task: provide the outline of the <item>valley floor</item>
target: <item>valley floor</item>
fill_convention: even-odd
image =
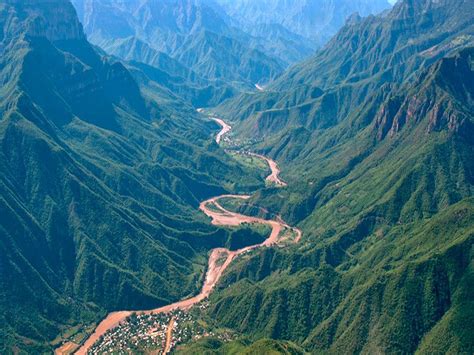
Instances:
[[[251,217],[227,210],[218,202],[222,199],[230,199],[246,200],[252,197],[247,195],[222,195],[206,200],[200,204],[200,210],[212,219],[212,224],[219,226],[238,226],[244,224],[259,225],[268,225],[271,229],[271,235],[262,243],[232,251],[225,248],[217,248],[212,250],[209,258],[207,271],[204,283],[200,293],[193,297],[152,310],[142,311],[122,311],[110,313],[97,327],[94,332],[75,353],[80,355],[103,350],[104,336],[127,321],[132,317],[139,316],[146,316],[167,315],[177,311],[187,311],[206,300],[220,279],[224,272],[235,258],[258,248],[285,244],[289,242],[296,243],[301,239],[302,232],[298,229],[290,226],[280,219],[268,220],[256,217]],[[287,186],[279,177],[280,171],[276,162],[264,156],[253,153],[245,153],[259,158],[267,162],[272,172],[266,180],[280,187]],[[172,333],[176,325],[175,319],[172,315],[167,326],[166,334],[160,334],[164,337],[162,353],[168,353],[177,342]],[[222,138],[231,130],[230,126],[222,120],[217,118],[211,118],[223,127],[216,137],[216,143],[220,143]],[[56,350],[56,354],[67,354],[76,349],[78,345],[68,342]],[[120,339],[109,336],[105,345],[109,346]]]

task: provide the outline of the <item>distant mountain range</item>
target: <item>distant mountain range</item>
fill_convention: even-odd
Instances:
[[[377,14],[390,8],[389,2],[385,0],[359,0],[355,1],[337,0],[296,0],[292,1],[282,0],[216,0],[225,10],[228,15],[241,26],[256,36],[272,39],[272,34],[268,32],[270,27],[275,31],[282,29],[306,39],[311,46],[318,47],[325,44],[344,24],[348,17],[356,13],[363,17],[373,14]]]
[[[216,2],[212,0],[133,1],[87,0],[73,0],[74,4],[90,41],[107,52],[120,58],[145,63],[166,72],[166,67],[160,67],[162,58],[166,56],[168,62],[175,60],[174,66],[183,66],[193,73],[191,77],[201,77],[198,81],[189,81],[189,86],[208,87],[223,89],[208,101],[199,101],[202,105],[209,106],[230,95],[229,86],[235,91],[255,90],[254,84],[264,85],[279,76],[287,66],[309,56],[317,46],[324,42],[341,27],[349,15],[358,11],[363,15],[379,12],[390,6],[385,0],[374,3],[361,0],[355,1],[345,1],[339,6],[328,0],[317,12],[314,7],[319,5],[307,1],[289,2],[278,2],[275,8],[263,2],[256,8],[247,2]],[[287,14],[290,9],[295,12],[292,16],[293,22],[288,24],[282,21],[283,14]],[[263,16],[266,7],[271,15]],[[298,24],[304,27],[308,30],[299,29]],[[314,13],[322,15],[314,19]]]
[[[165,53],[199,75],[209,80],[222,79],[251,87],[256,83],[263,83],[273,79],[283,71],[283,65],[275,58],[271,58],[261,51],[246,44],[239,38],[247,35],[228,26],[224,15],[204,1],[184,0],[162,1],[132,1],[124,3],[117,1],[89,0],[76,0],[75,4],[89,39],[95,44],[112,54],[128,59],[154,64],[150,59],[149,51]],[[130,44],[138,42],[140,47]],[[147,53],[142,52],[145,46]]]
[[[317,128],[331,126],[343,120],[366,101],[370,95],[389,85],[397,87],[409,80],[414,80],[418,70],[425,68],[444,56],[455,53],[459,49],[473,44],[471,17],[461,11],[470,11],[471,7],[469,2],[463,1],[452,3],[424,1],[408,2],[400,2],[389,14],[363,19],[354,16],[325,47],[312,57],[292,67],[267,89],[267,93],[245,94],[223,105],[225,113],[230,111],[232,119],[238,118],[258,127],[258,134],[276,133],[281,130],[301,126],[313,130]],[[246,125],[238,125],[243,132]]]

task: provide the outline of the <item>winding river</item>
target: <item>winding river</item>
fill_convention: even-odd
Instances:
[[[276,245],[282,242],[289,241],[296,243],[301,239],[302,233],[299,229],[290,226],[280,219],[274,220],[267,220],[260,218],[247,216],[227,210],[218,202],[222,199],[229,198],[248,200],[251,196],[246,195],[223,195],[206,200],[200,204],[200,210],[212,219],[212,224],[220,226],[237,226],[243,223],[258,224],[264,224],[271,227],[271,234],[263,243],[246,247],[238,250],[232,251],[225,248],[217,248],[212,250],[208,261],[208,268],[202,289],[198,295],[156,309],[144,311],[122,311],[109,313],[105,319],[101,321],[93,333],[77,351],[76,354],[81,355],[87,354],[87,352],[98,339],[108,331],[116,327],[128,317],[134,313],[139,314],[150,314],[167,313],[176,309],[187,310],[207,298],[210,294],[231,262],[238,256],[254,249]],[[280,186],[287,186],[279,177],[279,171],[277,163],[267,157],[252,153],[248,153],[266,161],[271,169],[271,175],[266,179]],[[211,118],[223,128],[216,136],[216,143],[220,143],[223,136],[230,131],[231,127],[220,118]],[[66,353],[60,349],[67,349],[71,343],[66,343],[55,351],[59,354]]]

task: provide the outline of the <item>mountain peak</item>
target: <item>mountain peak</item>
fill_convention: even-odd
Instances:
[[[69,1],[65,0],[6,0],[7,7],[14,11],[7,11],[8,16],[13,16],[11,21],[5,22],[9,24],[6,29],[5,33],[19,33],[37,37],[44,37],[51,41],[74,40],[83,40],[85,37],[82,26],[77,17],[75,9]]]
[[[348,17],[346,21],[347,24],[354,24],[359,23],[362,19],[362,18],[358,12],[355,12]]]

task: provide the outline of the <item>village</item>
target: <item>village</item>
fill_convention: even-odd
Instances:
[[[183,311],[178,309],[168,313],[133,314],[116,327],[110,330],[105,334],[89,349],[88,354],[134,354],[138,353],[151,354],[165,354],[169,353],[179,345],[185,344],[191,341],[195,341],[204,337],[215,337],[221,340],[227,341],[233,338],[230,333],[224,332],[215,333],[208,330],[207,324],[197,317],[198,312],[204,310],[207,306],[207,302],[199,305],[192,310]]]

